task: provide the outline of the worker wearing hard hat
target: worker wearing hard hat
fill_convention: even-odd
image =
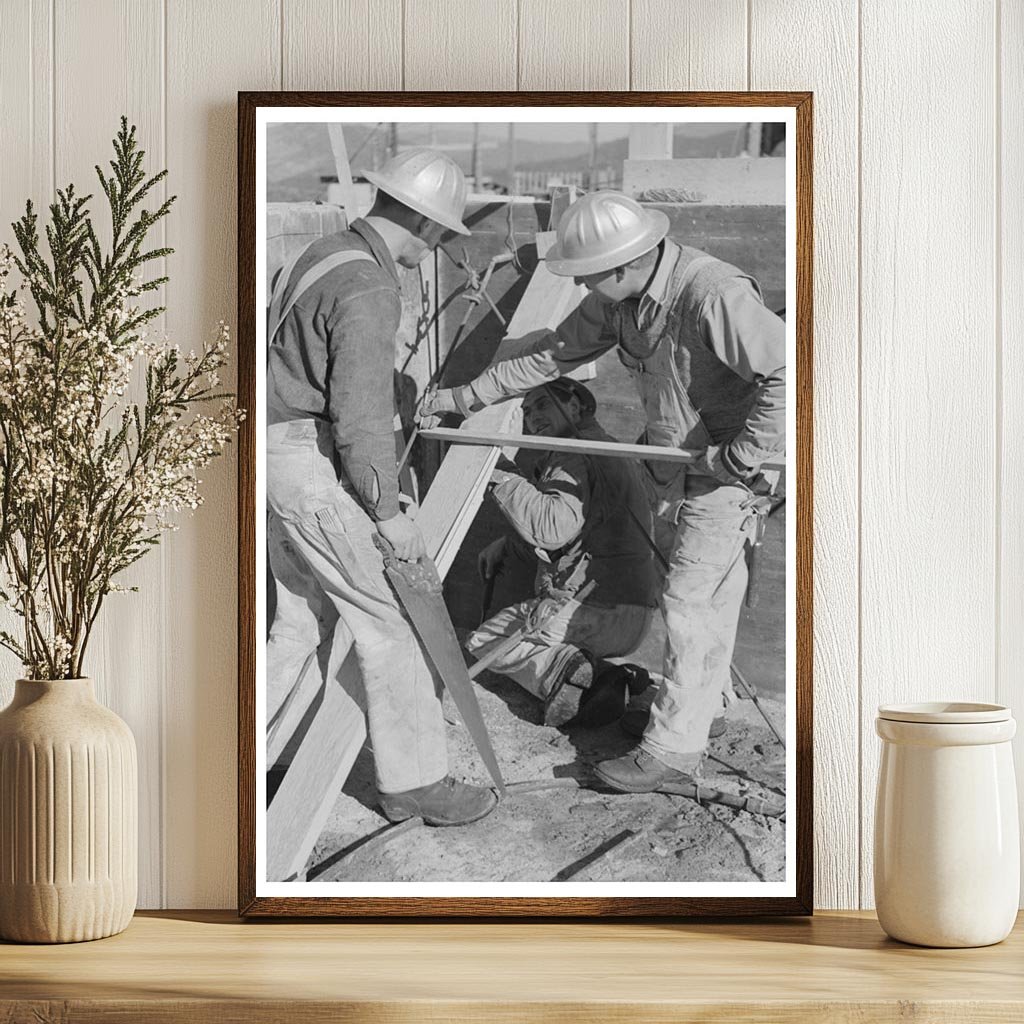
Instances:
[[[536,564],[535,599],[512,604],[487,620],[467,640],[466,649],[483,659],[517,633],[526,632],[489,664],[489,670],[509,677],[542,701],[543,724],[561,726],[578,717],[582,724],[596,726],[622,717],[633,673],[603,659],[626,655],[637,647],[647,631],[657,600],[657,578],[651,550],[639,530],[651,530],[652,515],[636,462],[569,452],[547,452],[530,459],[523,473],[512,466],[494,471],[491,495],[512,530],[479,553],[480,575],[491,580],[506,560],[519,556]],[[532,389],[523,400],[523,419],[527,434],[614,441],[595,420],[596,400],[588,388],[569,377]]]
[[[401,306],[398,266],[414,267],[437,246],[446,230],[469,235],[462,221],[467,191],[462,171],[449,158],[424,148],[399,153],[378,172],[366,172],[379,191],[366,218],[307,247],[279,276],[271,302],[267,372],[267,493],[271,565],[281,597],[267,646],[268,691],[279,703],[319,644],[326,609],[340,643],[352,642],[362,677],[381,808],[391,821],[419,816],[432,825],[459,825],[484,817],[497,803],[492,790],[459,782],[448,776],[445,728],[438,684],[385,576],[376,536],[386,539],[400,559],[416,561],[425,551],[418,526],[400,510],[393,426],[393,372]]]
[[[637,384],[647,418],[646,443],[701,451],[698,464],[646,463],[650,486],[660,520],[659,541],[670,564],[661,598],[667,631],[664,677],[639,746],[626,756],[602,762],[595,771],[609,785],[623,791],[648,792],[667,783],[692,779],[699,771],[713,720],[721,713],[747,575],[745,546],[756,524],[754,497],[761,464],[779,456],[785,445],[785,339],[783,322],[764,306],[757,284],[743,271],[705,253],[668,239],[669,217],[616,192],[604,191],[582,196],[562,215],[546,265],[553,274],[572,277],[591,292],[556,331],[542,335],[517,357],[494,365],[467,386],[439,391],[423,405],[423,416],[454,410],[465,413],[565,373],[615,347]]]

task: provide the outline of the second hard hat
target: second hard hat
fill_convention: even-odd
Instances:
[[[449,229],[463,235],[472,233],[462,222],[468,193],[464,175],[460,167],[449,157],[425,147],[415,147],[397,154],[378,171],[363,171],[367,180],[398,201]]]
[[[663,211],[647,209],[623,193],[607,190],[585,195],[570,206],[558,221],[556,244],[549,250],[545,262],[551,272],[560,276],[585,276],[619,267],[651,250],[665,238],[669,229],[669,219]]]

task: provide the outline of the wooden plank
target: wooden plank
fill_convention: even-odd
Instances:
[[[431,557],[443,556],[437,570],[443,579],[462,542],[483,497],[486,481],[500,454],[500,449],[460,446],[447,454],[423,502],[417,519]],[[497,350],[494,362],[504,360],[517,349],[526,335],[556,327],[581,300],[585,290],[571,279],[550,274],[542,260],[538,265],[508,326],[506,337]],[[478,431],[489,437],[506,433],[521,404],[521,399],[512,399],[484,409],[468,417],[463,426],[467,431]],[[554,232],[537,232],[537,251],[542,256],[554,242]]]
[[[359,215],[357,197],[353,184],[350,163],[344,133],[343,125],[339,123],[331,123],[326,126],[336,167],[341,204],[345,212],[346,222],[350,225]]]
[[[1018,385],[1024,378],[1024,195],[1020,186],[1024,179],[1024,4],[1001,4],[1000,58],[1001,78],[999,196],[997,285],[1001,285],[1001,302],[996,314],[1002,334],[1000,347],[1002,419],[1000,426],[1001,456],[1001,501],[999,641],[996,699],[1019,712],[1024,704],[1024,678],[1020,670],[1024,662],[1024,574],[1024,480],[1024,395]],[[1024,780],[1024,746],[1019,739],[1014,746],[1017,780]],[[1018,790],[1024,822],[1024,785],[1019,784]]]
[[[15,241],[8,225],[23,214],[26,200],[31,199],[38,209],[44,210],[53,193],[52,114],[52,82],[53,70],[51,6],[48,0],[19,0],[4,6],[3,29],[0,33],[0,134],[6,154],[17,154],[17,158],[0,160],[0,242],[15,247]],[[20,661],[6,649],[0,647],[0,707],[5,707],[13,696],[14,681],[24,673]],[[5,607],[0,609],[0,627],[17,636],[21,620]]]
[[[151,174],[165,167],[162,107],[162,8],[160,0],[115,0],[99,5],[82,0],[64,0],[54,5],[54,48],[60,58],[55,65],[54,92],[55,178],[61,188],[73,181],[79,194],[94,193],[90,206],[102,241],[110,242],[110,215],[94,171],[95,164],[107,167],[122,112],[137,126],[140,145],[146,152],[146,169]],[[97,697],[127,721],[136,739],[139,773],[139,906],[163,906],[165,841],[162,800],[165,759],[164,711],[167,676],[164,646],[165,591],[162,547],[128,569],[117,581],[123,587],[138,587],[138,593],[108,595],[86,654],[85,672],[95,678]],[[144,378],[137,373],[126,397],[130,400],[145,400]],[[150,236],[147,247],[155,248],[166,241],[164,224]],[[149,277],[163,275],[165,260],[148,267]],[[156,203],[164,199],[166,189],[159,185],[152,195]],[[166,299],[161,290],[150,302],[161,305]],[[166,328],[161,319],[151,329],[158,332]]]
[[[632,42],[631,88],[641,90],[728,90],[749,88],[747,81],[747,0],[632,0],[631,38]],[[789,17],[782,5],[772,5],[784,21]]]
[[[282,0],[281,14],[282,32],[282,88],[289,90],[395,90],[402,88],[402,33],[401,18],[402,0]]]
[[[166,585],[169,596],[164,634],[169,682],[166,718],[167,748],[174,755],[165,777],[167,845],[165,902],[172,906],[224,906],[235,904],[237,791],[235,778],[236,750],[237,628],[236,446],[232,445],[203,475],[204,504],[166,543]],[[197,0],[168,0],[166,14],[166,129],[168,154],[172,155],[171,187],[180,197],[168,223],[168,240],[177,249],[170,261],[168,330],[187,349],[199,339],[212,337],[219,319],[233,320],[236,312],[236,97],[239,90],[276,89],[281,83],[280,9],[277,0],[224,0],[213,5]],[[220,375],[226,382],[236,379],[233,361]]]
[[[994,10],[991,5],[943,3],[927,7],[887,0],[863,6],[861,16],[862,107],[861,322],[861,457],[863,461],[861,520],[862,697],[861,712],[862,906],[872,904],[871,848],[879,744],[873,726],[877,704],[935,699],[990,701],[995,695],[996,608],[996,354],[994,269],[996,208],[994,198],[995,110]]]
[[[817,339],[815,393],[821,411],[815,424],[815,550],[823,553],[814,568],[815,792],[815,903],[822,907],[849,907],[859,905],[860,835],[859,826],[860,716],[858,508],[859,504],[858,309],[858,125],[857,10],[852,6],[816,0],[797,6],[755,3],[752,9],[751,38],[752,88],[813,89],[818,107],[831,113],[816,120],[814,221],[816,232],[814,314]],[[832,45],[792,46],[794,38],[834,41]]]
[[[591,455],[601,455],[638,460],[651,460],[691,464],[703,453],[699,450],[679,449],[621,442],[605,442],[586,439],[528,435],[498,432],[488,432],[478,429],[467,420],[466,425],[458,429],[446,428],[432,428],[422,431],[422,436],[426,439],[461,445],[496,446],[546,451],[555,451]],[[784,462],[765,462],[762,469],[785,469]]]
[[[445,1021],[503,1024],[680,1024],[684,1022],[878,1024],[911,1021],[945,1024],[1013,1024],[1024,1016],[1024,984],[1019,967],[1024,950],[1022,925],[1003,943],[982,949],[923,950],[887,941],[873,917],[825,912],[809,919],[748,922],[511,923],[279,921],[269,925],[239,920],[233,911],[171,912],[137,917],[125,934],[101,943],[5,946],[0,992],[0,1016],[11,1024],[56,1020],[88,1024],[113,1021],[179,1022],[214,1024],[301,1019],[306,1024],[416,1024]]]
[[[416,0],[405,5],[404,40],[405,61],[403,88],[412,90],[513,90],[517,88],[517,24],[515,0]]]
[[[544,0],[520,0],[519,88],[526,90],[622,90],[630,88],[629,9],[621,0],[560,0],[559,4]]]
[[[362,687],[354,649],[350,649],[337,673],[328,672],[322,702],[267,811],[266,830],[267,881],[286,880],[302,871],[366,737],[365,716],[354,696]]]

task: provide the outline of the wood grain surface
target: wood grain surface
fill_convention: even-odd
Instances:
[[[881,699],[931,699],[961,691],[964,678],[984,697],[1018,705],[1024,696],[1024,589],[1023,393],[1017,384],[1024,369],[1024,189],[1024,9],[1019,2],[918,4],[774,0],[497,0],[492,4],[403,0],[258,0],[201,4],[183,0],[127,5],[119,0],[4,0],[0,50],[0,241],[30,195],[44,203],[53,191],[55,158],[72,140],[85,171],[112,134],[106,87],[145,133],[153,165],[165,157],[179,204],[168,230],[172,338],[183,345],[233,309],[234,100],[241,88],[384,89],[461,88],[810,89],[816,93],[817,372],[817,613],[816,900],[824,907],[871,901],[871,885],[859,886],[858,862],[870,860],[869,820],[877,749],[870,718]],[[145,904],[229,906],[234,902],[235,831],[233,821],[235,510],[230,467],[223,465],[196,518],[162,555],[151,555],[138,567],[147,607],[127,613],[148,619],[138,635],[118,630],[97,654],[94,675],[106,678],[138,653],[147,668],[110,685],[113,710],[152,721],[165,693],[158,793],[146,787],[142,849]],[[59,106],[80,118],[66,140],[56,128],[57,87],[98,95],[64,96]],[[922,435],[936,437],[952,458],[933,476]],[[0,703],[9,699],[19,668],[0,653]],[[147,724],[145,757],[154,759],[154,740]]]
[[[861,158],[861,653],[861,903],[871,905],[874,807],[879,751],[874,722],[879,704],[927,699],[981,701],[992,699],[995,684],[997,567],[995,491],[996,487],[995,203],[994,190],[995,122],[978,111],[992,112],[995,103],[994,6],[942,5],[934,10],[887,0],[864,6],[862,21],[862,124],[886,126],[863,134]],[[957,259],[956,284],[937,285],[943,253]],[[878,60],[896,49],[904,55],[880,73]],[[951,115],[961,124],[955,133],[944,131]]]
[[[815,884],[819,906],[850,907],[859,905],[859,848],[860,806],[849,796],[858,792],[860,753],[858,729],[850,725],[860,720],[859,679],[858,590],[848,584],[858,574],[858,363],[859,359],[857,205],[849,200],[857,192],[857,13],[854,6],[816,0],[798,5],[754,3],[752,10],[751,86],[771,85],[812,88],[816,98],[814,219],[816,232],[814,288],[816,338],[815,353],[815,445],[816,453],[814,537],[816,551],[828,553],[815,569],[814,671],[816,692],[814,757],[815,765]],[[837,40],[833,47],[794,47],[788,42],[799,35]]]
[[[197,1024],[251,1021],[356,1022],[493,1021],[505,1024],[536,1022],[701,1022],[857,1024],[909,1020],[979,1024],[1018,1021],[1024,1016],[1024,979],[1019,970],[1024,944],[1021,927],[1002,945],[970,950],[928,950],[888,941],[871,915],[844,913],[769,922],[590,924],[393,924],[241,923],[225,912],[167,912],[138,916],[125,933],[104,941],[57,947],[0,945],[0,1019],[7,1024],[53,1020],[74,1024],[97,1021],[186,1021]]]

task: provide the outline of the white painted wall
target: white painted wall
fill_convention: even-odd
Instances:
[[[186,346],[235,315],[235,92],[242,89],[810,89],[816,93],[816,567],[816,887],[819,907],[866,907],[871,901],[871,823],[877,752],[872,720],[878,702],[950,696],[1024,704],[1024,203],[1024,2],[1018,0],[581,0],[0,0],[0,225],[12,221],[27,196],[44,203],[57,183],[88,183],[123,110],[138,125],[153,167],[166,165],[179,200],[164,232],[177,253],[169,259],[166,329]],[[141,594],[112,599],[91,662],[102,698],[129,721],[138,739],[142,777],[141,906],[227,907],[235,901],[235,465],[232,455],[206,474],[206,506],[133,574]],[[0,664],[0,697],[7,699],[18,666]]]

